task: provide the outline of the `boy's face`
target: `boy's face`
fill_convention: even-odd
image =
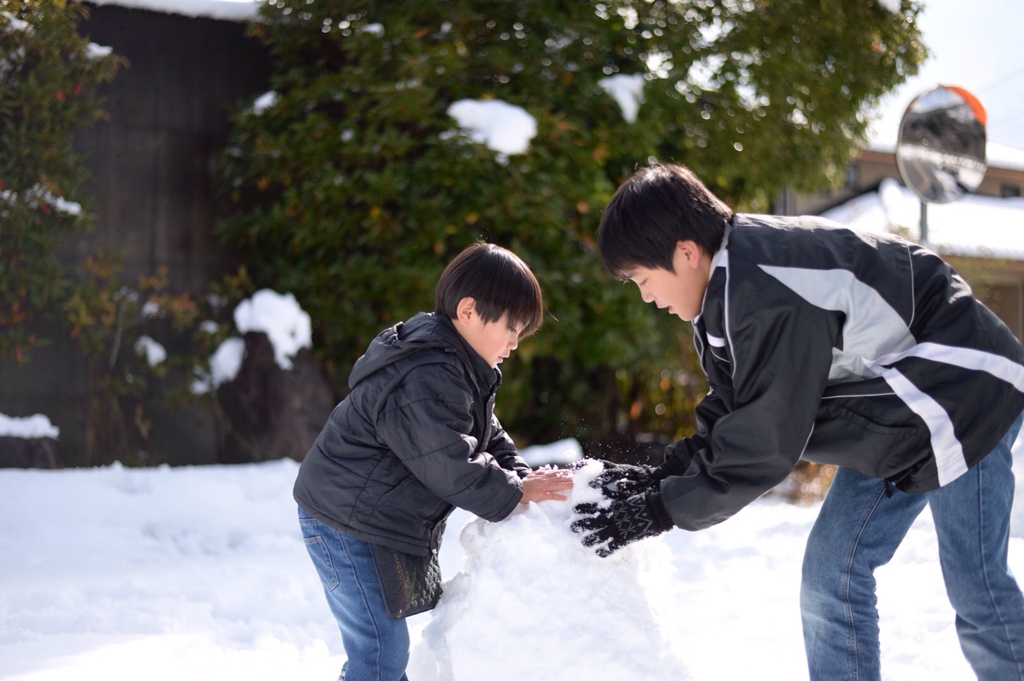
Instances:
[[[638,286],[643,300],[680,317],[683,321],[692,321],[701,312],[704,296],[710,276],[710,258],[694,241],[677,241],[673,256],[673,272],[660,268],[635,267],[628,274],[628,278]]]
[[[467,310],[460,302],[457,318],[453,322],[459,332],[466,341],[491,367],[495,368],[517,348],[521,330],[510,327],[507,314],[492,322],[484,322],[473,306],[469,305]]]

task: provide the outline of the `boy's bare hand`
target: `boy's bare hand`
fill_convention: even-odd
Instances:
[[[523,495],[519,503],[524,504],[531,502],[538,502],[550,500],[566,500],[567,496],[558,492],[562,490],[571,489],[573,484],[572,471],[553,469],[545,467],[531,472],[523,481]]]

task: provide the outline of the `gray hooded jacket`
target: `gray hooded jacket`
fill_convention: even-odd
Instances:
[[[423,556],[438,548],[447,518],[456,505],[492,522],[508,517],[523,495],[521,479],[531,470],[493,413],[495,392],[501,382],[501,372],[491,367],[465,342],[448,319],[431,313],[421,313],[380,333],[355,364],[349,379],[350,394],[335,409],[301,464],[293,492],[295,500],[310,514],[356,539]]]

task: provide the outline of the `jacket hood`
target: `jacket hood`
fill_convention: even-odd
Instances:
[[[381,331],[354,365],[348,381],[349,388],[353,389],[363,380],[380,370],[414,354],[429,350],[452,353],[461,357],[471,366],[472,372],[483,386],[490,388],[500,384],[501,374],[499,370],[491,367],[467,344],[450,321],[442,315],[420,312],[408,320]]]

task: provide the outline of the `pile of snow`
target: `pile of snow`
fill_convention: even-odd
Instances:
[[[582,545],[570,529],[572,504],[601,500],[601,494],[586,484],[603,468],[599,462],[588,462],[578,471],[570,502],[547,502],[519,508],[501,524],[475,519],[461,531],[460,541],[465,554],[462,570],[446,585],[445,594],[412,654],[409,677],[424,681],[451,681],[486,678],[493,681],[552,678],[560,675],[557,670],[570,670],[565,677],[593,681],[686,678],[677,632],[682,609],[668,596],[673,590],[671,553],[661,537],[629,546],[604,560]],[[510,647],[519,651],[496,662],[497,651]]]

